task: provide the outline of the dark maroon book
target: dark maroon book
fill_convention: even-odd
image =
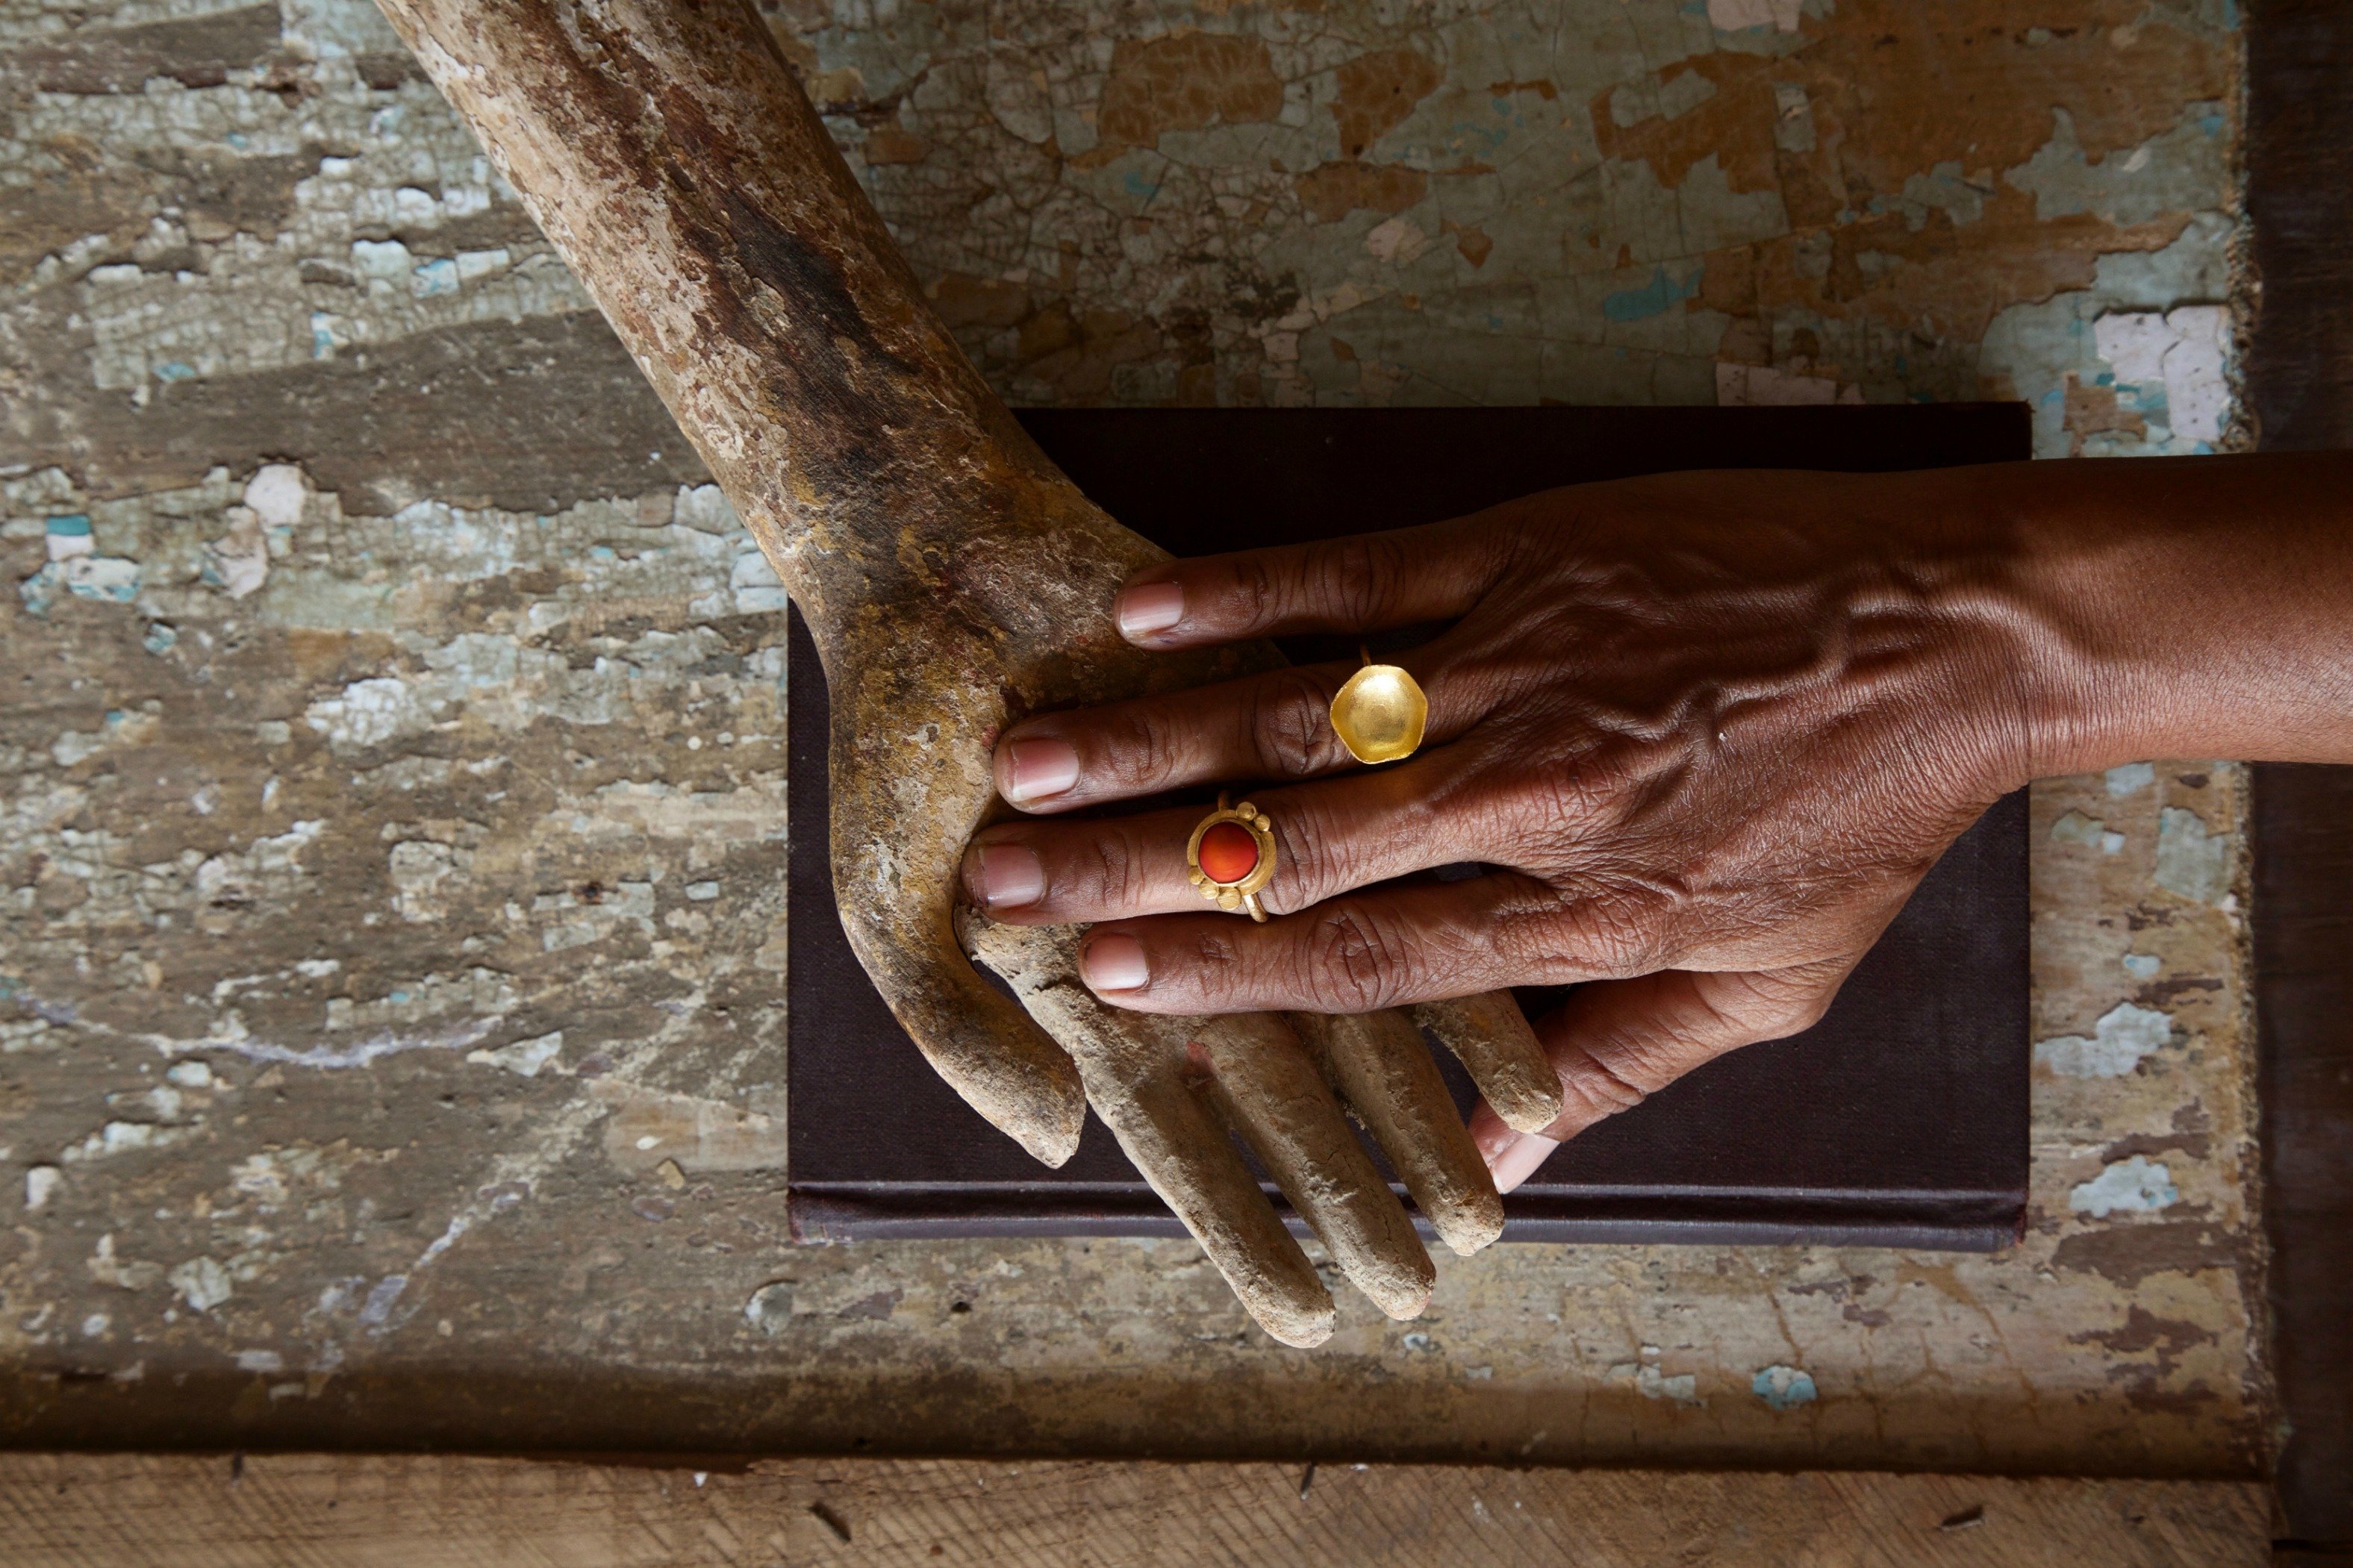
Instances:
[[[1873,1245],[1990,1251],[2016,1237],[2028,1182],[2029,1003],[2027,815],[2022,793],[1999,803],[1943,858],[1819,1024],[1798,1037],[1732,1053],[1568,1143],[1506,1202],[1505,1240]],[[1021,421],[1086,492],[1124,522],[1177,554],[1202,554],[1430,521],[1559,485],[1693,468],[1792,468],[1868,472],[2020,459],[2029,456],[2029,413],[2021,404],[1754,409],[1639,408],[1039,411]],[[810,1241],[893,1236],[1177,1235],[1181,1229],[1092,1116],[1076,1155],[1058,1171],[1039,1166],[937,1080],[865,977],[841,931],[828,869],[826,689],[813,646],[796,614],[790,644],[789,1205],[795,1235]],[[1466,1109],[1472,1088],[1442,1048],[1437,1056]],[[1302,640],[1295,658],[1347,653]],[[1532,1018],[1556,998],[1524,993]]]

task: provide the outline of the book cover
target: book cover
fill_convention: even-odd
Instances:
[[[2023,1214],[2028,1173],[2029,1000],[2026,807],[2023,792],[2001,801],[1953,846],[1814,1027],[1798,1037],[1731,1053],[1569,1142],[1506,1202],[1505,1241],[1815,1243],[1989,1251],[2013,1240]],[[1701,467],[1873,471],[2025,458],[2030,434],[2023,405],[1772,408],[1034,411],[1020,417],[1046,451],[1112,515],[1177,554],[1200,554],[1406,526],[1567,484]],[[788,1200],[794,1234],[809,1241],[896,1236],[1180,1235],[1182,1231],[1093,1117],[1071,1161],[1049,1171],[986,1123],[934,1075],[868,982],[844,938],[833,900],[827,840],[827,706],[815,648],[795,614],[787,658],[789,695]],[[1473,1092],[1450,1054],[1437,1057],[1466,1110]],[[1303,640],[1285,646],[1302,660],[1351,652]],[[1521,997],[1535,1019],[1556,997],[1531,991]]]

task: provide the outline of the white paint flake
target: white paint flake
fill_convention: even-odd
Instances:
[[[114,1237],[110,1233],[101,1236],[91,1257],[86,1260],[85,1268],[94,1282],[113,1288],[135,1291],[149,1288],[165,1277],[162,1266],[152,1262],[117,1258]]]
[[[560,1054],[565,1039],[564,1032],[559,1030],[529,1039],[515,1042],[493,1050],[476,1050],[469,1053],[467,1059],[470,1063],[497,1067],[523,1078],[534,1078]]]
[[[2078,811],[2071,810],[2055,821],[2049,836],[2053,842],[2077,844],[2098,848],[2104,853],[2112,855],[2120,852],[2126,842],[2125,835],[2107,829],[2103,819],[2090,817]]]
[[[2167,1167],[2138,1155],[2106,1167],[2096,1178],[2073,1187],[2068,1200],[2071,1211],[2104,1219],[2116,1213],[2158,1213],[2179,1201],[2180,1195]]]
[[[1612,1365],[1608,1374],[1610,1379],[1630,1379],[1637,1391],[1646,1399],[1668,1401],[1679,1405],[1696,1405],[1703,1403],[1696,1393],[1696,1378],[1694,1373],[1666,1375],[1654,1364],[1628,1363]]]
[[[2229,893],[2232,878],[2233,839],[2229,834],[2212,834],[2198,813],[2168,806],[2161,811],[2154,879],[2158,885],[2189,900],[2219,906]]]
[[[262,466],[246,484],[242,493],[242,502],[265,528],[291,528],[301,522],[307,490],[301,469],[294,464],[276,463]]]
[[[2127,1003],[2112,1009],[2096,1022],[2094,1037],[2064,1036],[2035,1043],[2033,1059],[2059,1076],[2084,1079],[2125,1077],[2134,1072],[2142,1059],[2168,1044],[2175,1023],[2169,1015]]]
[[[2211,444],[2221,439],[2231,408],[2228,364],[2230,325],[2227,309],[2213,305],[2190,305],[2165,312],[2109,312],[2094,322],[2096,351],[2114,369],[2118,384],[2141,390],[2144,412],[2160,416],[2177,439]],[[2147,395],[2152,389],[2162,391],[2162,410],[2149,408]]]

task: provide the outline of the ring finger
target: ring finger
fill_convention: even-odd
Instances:
[[[1472,814],[1451,805],[1464,759],[1445,748],[1393,767],[1294,786],[1251,791],[1248,800],[1271,821],[1277,863],[1259,901],[1272,914],[1294,911],[1349,889],[1436,867],[1482,858],[1482,846],[1471,840]],[[965,851],[964,875],[967,894],[994,918],[1021,924],[1077,923],[1201,910],[1204,899],[1190,879],[1186,845],[1206,809],[1192,807],[1067,822],[1008,821],[982,830]]]

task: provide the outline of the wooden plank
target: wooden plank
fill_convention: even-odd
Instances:
[[[678,1461],[637,1465],[434,1456],[197,1456],[0,1455],[0,1559],[20,1568],[166,1561],[189,1568],[309,1563],[406,1568],[488,1563],[592,1568],[712,1563],[1018,1564],[1028,1568],[1155,1563],[1284,1564],[1577,1563],[1581,1568],[1705,1561],[1862,1568],[1922,1564],[2001,1564],[2003,1568],[2262,1564],[2269,1556],[2268,1500],[2260,1484],[1807,1472],[1786,1474],[1336,1466],[890,1460]]]
[[[2353,1544],[2353,1333],[2348,1331],[2348,1301],[2353,1301],[2353,1254],[2343,1243],[2353,1231],[2353,768],[2270,764],[2254,770],[2255,887],[2253,904],[2267,1223],[2271,1244],[2272,1363],[2288,1432],[2278,1460],[2278,1478],[2289,1536],[2301,1541]]]
[[[2248,396],[2265,449],[2315,449],[2353,445],[2353,10],[2339,0],[2256,0],[2248,9],[2246,192],[2253,229],[2253,256],[2262,290],[2248,357]]]
[[[2353,1548],[2353,1344],[2346,1303],[2353,1298],[2353,1258],[2342,1243],[2353,1225],[2353,769],[2273,766],[2255,769],[2253,918],[2273,1362],[2286,1436],[2276,1466],[2286,1531],[2292,1539]],[[2247,188],[2261,296],[2248,356],[2248,396],[2265,450],[2353,445],[2353,10],[2339,0],[2260,0],[2249,8]]]

